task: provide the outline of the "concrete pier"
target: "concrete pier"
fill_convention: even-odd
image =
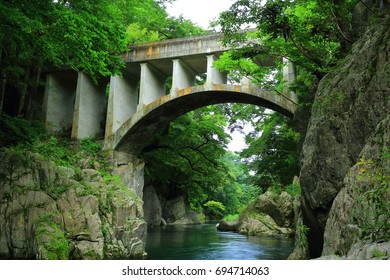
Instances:
[[[91,79],[87,75],[82,72],[78,72],[78,76],[74,111],[71,138],[73,139],[92,138],[103,134],[106,109],[106,88],[107,84],[104,80],[100,80],[98,85],[95,85]]]
[[[140,91],[140,96],[139,101],[140,109],[142,109],[142,106],[146,105],[158,99],[166,94],[166,82],[167,76],[160,72],[156,68],[151,65],[147,63],[141,63],[141,68]]]
[[[46,76],[46,83],[43,106],[44,110],[45,124],[48,131],[55,132],[64,131],[72,128],[73,120],[75,96],[76,96],[76,92],[77,72],[63,71],[61,72],[55,72],[51,73]]]
[[[138,91],[139,91],[138,82],[127,77],[112,76],[110,80],[109,98],[108,99],[107,115],[105,133],[105,138],[110,136],[129,118],[137,112],[138,98],[139,100]]]

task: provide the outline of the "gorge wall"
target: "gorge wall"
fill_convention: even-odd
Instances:
[[[80,155],[80,166],[76,169],[60,166],[38,154],[7,149],[0,151],[0,196],[1,200],[0,209],[0,258],[35,259],[114,259],[140,258],[144,256],[147,224],[143,219],[142,199],[143,177],[143,164],[136,161],[112,161],[112,174],[117,175],[104,177],[98,171],[100,163],[93,158],[89,158],[84,155]]]
[[[303,195],[303,215],[305,223],[310,229],[309,238],[310,257],[319,257],[322,253],[346,255],[351,247],[362,238],[361,227],[370,222],[361,215],[357,217],[348,209],[348,205],[358,203],[358,197],[352,189],[362,185],[360,173],[362,160],[377,162],[375,169],[370,171],[374,174],[378,171],[386,178],[383,182],[386,186],[388,193],[381,198],[384,205],[389,205],[388,187],[389,165],[388,149],[389,125],[388,119],[390,110],[390,17],[385,14],[381,19],[376,18],[361,38],[353,46],[352,53],[343,60],[337,68],[322,79],[315,97],[311,116],[302,152],[302,157],[300,179]],[[356,233],[346,235],[347,231]],[[343,245],[338,240],[345,240]],[[360,15],[364,15],[363,11],[359,11]]]

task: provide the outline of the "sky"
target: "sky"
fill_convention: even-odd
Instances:
[[[228,10],[231,5],[236,1],[234,0],[176,0],[172,5],[168,5],[167,8],[168,13],[172,16],[178,16],[182,15],[186,18],[191,20],[194,23],[205,29],[209,29],[209,22],[217,18],[222,11]],[[232,140],[228,145],[228,149],[235,152],[240,151],[245,147],[244,135],[238,132],[234,132],[231,134]]]
[[[167,10],[170,15],[175,16],[183,15],[185,18],[189,19],[201,27],[205,29],[209,29],[209,22],[217,18],[222,11],[228,10],[231,5],[236,1],[234,0],[181,0],[177,0],[171,5],[167,4]]]

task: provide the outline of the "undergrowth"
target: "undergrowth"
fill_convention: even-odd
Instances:
[[[103,152],[100,144],[92,139],[84,139],[77,141],[72,141],[65,137],[48,135],[42,122],[34,121],[30,121],[18,118],[12,118],[4,114],[0,116],[0,146],[6,148],[10,149],[15,152],[30,152],[39,154],[46,159],[53,161],[56,165],[71,168],[77,171],[81,168],[80,161],[87,158],[92,158],[99,163],[98,170],[104,176],[109,175],[110,164],[105,153]],[[84,168],[96,168],[96,166],[84,166]]]

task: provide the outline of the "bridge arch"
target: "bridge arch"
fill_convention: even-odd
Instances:
[[[224,103],[240,103],[256,105],[268,108],[281,113],[289,117],[293,116],[297,106],[296,102],[284,94],[279,94],[256,87],[251,84],[243,85],[215,84],[206,84],[199,86],[194,86],[179,90],[164,96],[144,106],[133,115],[118,128],[115,133],[105,139],[105,149],[136,155],[140,153],[142,149],[151,144],[156,140],[156,136],[162,134],[166,129],[171,121],[182,115],[191,111],[205,106]]]

